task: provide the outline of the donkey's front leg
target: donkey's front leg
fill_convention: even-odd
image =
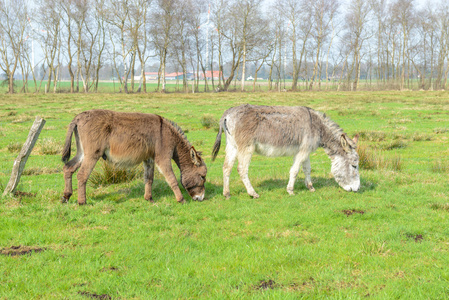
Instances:
[[[251,160],[252,154],[254,150],[250,148],[248,149],[244,149],[247,150],[242,152],[244,153],[239,153],[238,158],[238,172],[244,184],[248,194],[254,198],[259,198],[259,196],[255,191],[250,182],[248,174],[249,166]]]
[[[287,187],[287,191],[290,195],[294,195],[294,184],[301,165],[303,161],[307,160],[307,155],[300,151],[296,155],[294,159],[294,162],[290,170],[289,175],[290,173],[289,181]]]
[[[311,177],[311,171],[310,156],[307,156],[306,160],[302,163],[303,169],[303,171],[305,175],[305,183],[306,187],[312,192],[315,192],[315,190],[312,184]]]
[[[144,199],[151,202],[154,202],[152,198],[152,185],[154,178],[154,159],[150,159],[144,162],[144,180],[145,190]]]
[[[178,182],[176,177],[173,171],[170,160],[168,160],[168,162],[165,161],[159,164],[156,161],[156,165],[157,163],[159,169],[165,178],[175,195],[176,199],[179,203],[184,203],[185,201],[181,191],[178,185]]]

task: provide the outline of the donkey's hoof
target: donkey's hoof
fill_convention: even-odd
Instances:
[[[294,191],[292,190],[287,189],[288,194],[292,196],[295,195]]]
[[[186,202],[184,198],[180,199],[182,200],[178,200],[178,203],[181,204],[185,204]]]
[[[306,185],[310,192],[315,192],[315,190],[312,184],[313,183],[308,183],[310,184],[306,184]]]
[[[62,198],[61,196],[61,203],[68,203],[69,199],[68,199],[63,196]]]
[[[260,197],[259,194],[255,193],[253,194],[251,194],[249,195],[253,197],[253,199],[256,199]]]

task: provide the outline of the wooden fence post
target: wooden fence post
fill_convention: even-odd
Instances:
[[[4,191],[3,196],[7,195],[9,193],[13,194],[19,183],[20,179],[22,173],[28,158],[33,148],[46,121],[40,117],[37,116],[30,130],[28,137],[19,154],[15,160],[12,171],[11,177]]]

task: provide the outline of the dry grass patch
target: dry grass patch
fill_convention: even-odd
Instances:
[[[19,142],[12,142],[7,145],[7,150],[12,153],[16,153],[20,151],[22,148],[22,144]]]
[[[448,173],[449,171],[449,163],[448,161],[436,160],[431,164],[431,171],[435,173]]]
[[[379,131],[360,131],[359,134],[360,139],[365,141],[376,142],[385,141],[387,137],[387,135],[385,132]]]
[[[444,203],[446,204],[440,203],[434,203],[430,205],[431,209],[436,210],[442,210],[448,212],[449,212],[449,203]]]
[[[428,134],[423,133],[419,133],[415,132],[412,137],[412,140],[415,141],[431,141],[433,138],[433,136]]]
[[[57,168],[39,167],[32,167],[28,168],[25,168],[23,171],[22,175],[28,176],[39,175],[43,175],[59,173],[62,171],[62,168]]]
[[[115,184],[120,183],[132,181],[142,175],[142,171],[140,167],[136,166],[128,169],[124,169],[117,166],[106,161],[102,161],[100,168],[100,170],[93,171],[89,178],[90,184],[94,186],[107,185]]]
[[[53,138],[49,137],[51,138],[45,138],[39,141],[38,144],[36,151],[37,150],[39,154],[44,155],[53,155],[60,154],[62,150],[63,146],[60,142],[58,142]]]
[[[200,120],[203,127],[209,129],[209,128],[213,128],[218,130],[219,126],[219,123],[217,119],[211,114],[204,114],[201,118],[201,120]]]
[[[389,150],[406,148],[408,146],[407,142],[406,142],[402,140],[396,140],[386,143],[380,145],[380,149],[385,150]]]
[[[400,171],[403,167],[401,157],[398,155],[388,158],[386,158],[380,150],[375,150],[371,149],[365,145],[359,145],[357,150],[359,157],[359,167],[366,170],[372,170],[383,169],[396,171]]]
[[[26,116],[23,115],[19,116],[15,118],[10,122],[12,123],[22,123],[33,120],[33,117],[29,116]]]
[[[449,132],[449,128],[445,127],[437,127],[439,128],[434,128],[434,133],[439,134],[441,134]]]

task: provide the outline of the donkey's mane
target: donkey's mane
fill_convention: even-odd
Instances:
[[[336,123],[327,116],[326,115],[326,114],[319,111],[315,111],[317,115],[321,120],[325,128],[327,129],[331,136],[338,140],[339,140],[340,136],[345,133],[344,132],[343,129]]]
[[[165,122],[166,120],[168,124],[172,126],[175,131],[176,132],[177,132],[182,139],[183,140],[186,142],[189,147],[191,147],[191,145],[187,138],[187,137],[184,132],[179,125],[178,125],[173,121],[169,120],[165,118],[164,117]]]

